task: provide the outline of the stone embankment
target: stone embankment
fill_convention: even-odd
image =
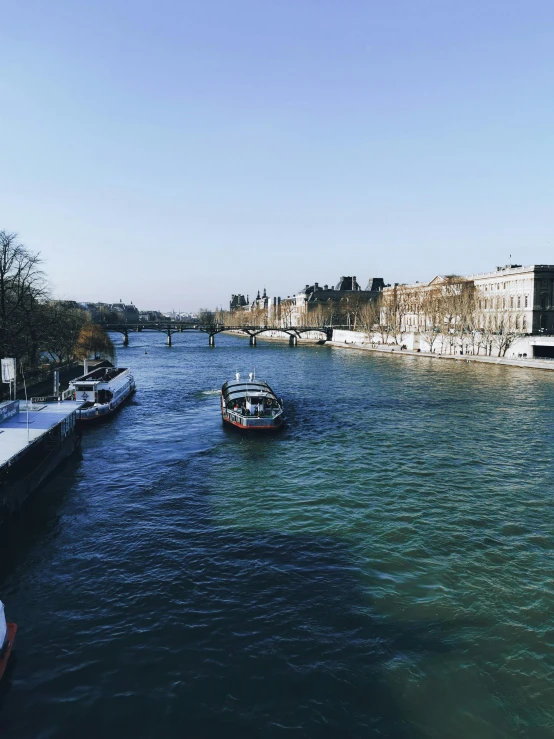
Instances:
[[[554,360],[506,358],[470,355],[452,355],[403,349],[396,345],[373,345],[369,342],[366,344],[362,344],[343,340],[326,342],[326,345],[344,349],[353,349],[361,351],[375,352],[385,354],[392,354],[395,356],[413,356],[429,358],[436,360],[443,360],[469,363],[470,362],[478,362],[488,364],[547,370],[554,371]]]
[[[554,360],[526,358],[485,356],[473,355],[468,354],[464,355],[458,354],[452,355],[426,351],[418,351],[411,349],[401,349],[399,345],[386,344],[373,344],[369,341],[360,342],[360,333],[341,330],[337,332],[341,340],[326,341],[324,345],[344,349],[391,354],[395,356],[413,356],[430,358],[436,360],[443,360],[468,363],[477,362],[488,364],[547,370],[554,371]],[[258,340],[289,341],[289,334],[276,330],[257,335]],[[312,344],[322,343],[320,334],[312,336],[299,338],[298,344]],[[224,332],[248,338],[247,334],[231,330]],[[345,338],[350,334],[352,338]]]

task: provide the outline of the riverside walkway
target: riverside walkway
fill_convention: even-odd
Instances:
[[[402,349],[397,345],[377,345],[373,346],[369,341],[367,344],[353,343],[349,343],[344,341],[329,341],[326,345],[344,349],[353,349],[362,351],[375,352],[386,354],[393,354],[396,356],[412,356],[430,358],[436,360],[447,360],[461,362],[465,363],[474,362],[497,365],[512,366],[529,369],[530,368],[554,371],[554,360],[542,359],[527,359],[472,355],[455,355],[441,354],[430,352]]]

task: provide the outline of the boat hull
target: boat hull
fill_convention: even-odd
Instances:
[[[75,433],[69,434],[57,448],[49,452],[40,463],[23,478],[12,481],[8,480],[5,486],[0,492],[0,525],[7,521],[25,502],[29,498],[51,477],[62,463],[80,449],[81,443],[81,435],[78,429]]]
[[[17,630],[17,624],[10,622],[6,622],[7,632],[7,644],[5,649],[0,659],[0,679],[2,678],[6,669],[11,653]]]
[[[284,423],[281,419],[277,424],[258,424],[256,425],[248,423],[248,418],[246,424],[235,422],[223,416],[222,420],[224,424],[244,432],[260,432],[265,433],[278,431],[283,428]],[[255,421],[261,421],[266,419],[251,419]]]

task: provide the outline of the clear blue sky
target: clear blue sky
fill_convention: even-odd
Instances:
[[[355,274],[363,284],[370,275],[401,282],[427,279],[438,273],[482,272],[508,261],[554,264],[554,2],[529,0],[238,0],[67,2],[3,2],[0,60],[0,227],[16,231],[30,248],[41,251],[56,295],[82,300],[133,301],[140,307],[187,309],[226,303],[231,292],[253,292],[265,285],[270,294],[289,295],[308,282],[335,283],[342,274]]]

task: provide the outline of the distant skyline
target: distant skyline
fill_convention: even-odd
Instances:
[[[386,3],[363,0],[205,0],[201,2],[41,2],[24,0],[2,6],[2,64],[0,76],[0,228],[18,232],[23,243],[41,254],[55,296],[83,301],[132,302],[141,308],[189,311],[228,303],[231,293],[290,295],[308,283],[335,284],[341,275],[356,275],[363,287],[369,277],[380,276],[388,282],[422,281],[442,273],[468,274],[489,271],[510,260],[523,264],[554,263],[554,44],[554,5],[550,2],[401,0]]]

